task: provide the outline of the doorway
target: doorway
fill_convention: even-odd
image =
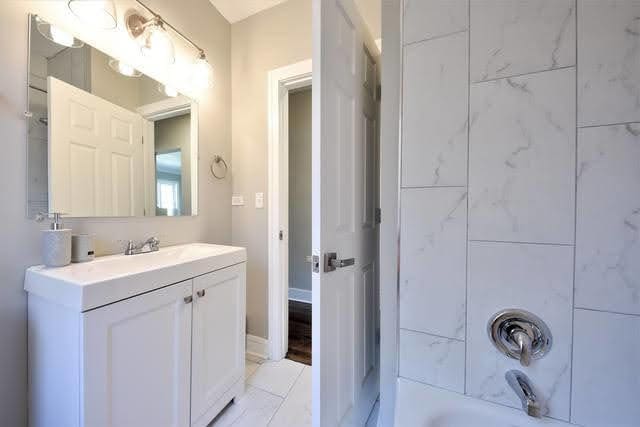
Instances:
[[[289,110],[288,165],[288,221],[289,225],[288,242],[288,345],[286,358],[311,366],[311,323],[312,311],[311,270],[306,258],[311,252],[311,177],[312,99],[310,87],[303,87],[289,92],[288,106]]]
[[[268,163],[269,175],[268,208],[269,252],[269,359],[280,360],[287,356],[302,363],[311,364],[311,267],[307,261],[311,248],[311,103],[312,64],[311,60],[307,60],[273,70],[269,74],[269,138]],[[304,157],[307,166],[297,165],[290,167],[290,160],[297,163],[291,156]],[[295,200],[305,193],[308,203]],[[302,178],[308,180],[308,186],[298,180]],[[293,109],[293,122],[290,116]]]

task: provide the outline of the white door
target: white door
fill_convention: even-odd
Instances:
[[[314,41],[313,64],[313,129],[312,202],[313,252],[320,257],[320,272],[313,274],[313,426],[363,425],[378,394],[378,381],[376,331],[377,305],[376,291],[377,275],[377,224],[375,214],[377,206],[377,124],[375,59],[370,55],[376,48],[352,0],[315,0],[313,13]],[[336,253],[336,267],[333,271],[327,260],[329,253]]]
[[[192,307],[189,299],[192,294],[192,280],[184,282],[83,313],[81,317],[84,338],[82,367],[81,371],[85,388],[82,392],[82,416],[81,425],[95,427],[159,426],[189,427],[191,329]]]
[[[194,294],[193,323],[191,417],[193,426],[207,426],[216,414],[212,412],[214,403],[238,381],[242,379],[244,374],[245,338],[245,264],[243,263],[194,278]]]
[[[65,213],[75,217],[98,216],[144,216],[144,168],[142,138],[142,116],[52,77],[48,77],[49,153],[49,211]]]

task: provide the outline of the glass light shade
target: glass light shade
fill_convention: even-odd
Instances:
[[[49,40],[60,45],[72,48],[79,48],[85,45],[84,43],[74,37],[69,33],[45,21],[41,21],[37,23],[37,28],[40,34]]]
[[[150,58],[154,63],[165,65],[173,64],[175,61],[175,55],[174,46],[169,35],[161,25],[150,25],[145,31],[141,38],[142,40],[142,46],[141,51],[144,56]]]
[[[115,29],[117,25],[116,10],[113,0],[68,0],[68,7],[80,20],[100,29]]]
[[[116,59],[113,58],[109,60],[109,64],[110,68],[122,75],[129,77],[139,77],[143,74],[141,72],[131,66]]]
[[[204,56],[203,55],[194,61],[192,71],[191,85],[197,90],[202,90],[210,88],[213,86],[213,69]]]
[[[177,97],[178,95],[178,90],[174,87],[170,85],[166,85],[160,84],[158,86],[158,91],[163,94],[169,97]]]

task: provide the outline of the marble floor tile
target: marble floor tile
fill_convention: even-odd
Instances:
[[[247,384],[256,387],[273,394],[282,397],[286,397],[305,366],[306,365],[286,359],[278,361],[267,361],[260,365],[253,375],[247,380]]]
[[[249,378],[257,370],[260,365],[257,363],[246,359],[245,364],[245,374],[244,376],[245,380]]]
[[[229,426],[240,427],[254,427],[267,426],[271,419],[283,402],[282,398],[254,387],[247,386],[245,393],[216,417],[208,427],[225,427]]]
[[[270,427],[298,427],[311,426],[312,420],[311,410],[312,394],[312,371],[310,366],[306,366],[300,375],[289,393],[269,424]]]

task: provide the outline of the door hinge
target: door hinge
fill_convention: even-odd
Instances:
[[[141,144],[144,145],[144,137],[141,137]]]
[[[376,90],[376,100],[381,100],[381,85],[377,85]]]
[[[377,224],[381,224],[381,208],[376,208],[375,211],[375,220]]]
[[[280,230],[278,236],[280,238],[278,239],[282,241],[284,239],[284,235],[283,230]]]

